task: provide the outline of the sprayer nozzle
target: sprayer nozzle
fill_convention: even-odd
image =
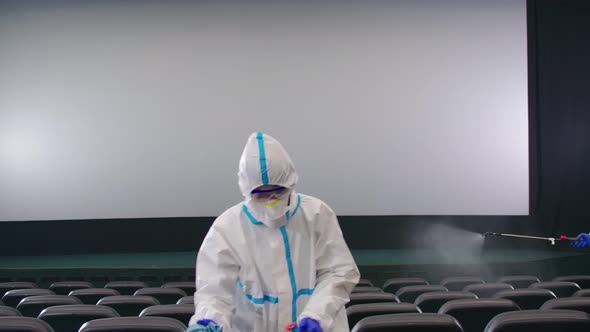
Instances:
[[[500,233],[487,232],[481,235],[484,237],[493,236],[500,236]]]

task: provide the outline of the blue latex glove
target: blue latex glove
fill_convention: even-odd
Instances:
[[[213,321],[208,319],[201,319],[203,320],[198,320],[196,324],[189,327],[186,331],[187,332],[221,332],[222,328],[217,324]]]
[[[577,241],[572,242],[570,245],[574,247],[580,248],[589,246],[590,244],[590,234],[584,233],[582,233],[577,236]]]
[[[300,323],[298,328],[298,332],[323,332],[323,330],[320,325],[318,321],[314,319],[305,317],[307,318],[302,319]]]

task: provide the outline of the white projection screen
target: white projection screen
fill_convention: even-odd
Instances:
[[[292,2],[154,1],[71,1],[1,2],[0,7],[0,221],[215,216],[242,199],[237,184],[238,160],[248,135],[259,130],[278,138],[290,153],[301,178],[296,190],[323,199],[340,215],[527,215],[529,202],[526,0],[478,0],[410,1],[296,1]]]

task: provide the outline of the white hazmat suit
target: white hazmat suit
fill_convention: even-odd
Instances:
[[[317,320],[325,332],[340,332],[349,331],[344,305],[348,302],[350,293],[359,279],[359,272],[344,240],[335,214],[328,205],[316,198],[294,192],[294,188],[298,178],[293,163],[285,150],[277,140],[263,133],[254,133],[249,137],[239,163],[239,186],[245,198],[244,202],[230,208],[216,219],[204,240],[197,256],[196,275],[195,313],[190,321],[190,325],[201,319],[211,319],[221,326],[224,332],[271,332],[284,331],[284,327],[307,317]],[[266,211],[254,202],[251,195],[252,190],[263,185],[277,185],[290,189],[285,197],[287,203],[274,208],[285,209],[280,217]]]

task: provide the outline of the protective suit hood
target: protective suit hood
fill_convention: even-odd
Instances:
[[[247,199],[251,197],[251,191],[256,188],[263,185],[278,185],[293,190],[297,182],[298,178],[294,165],[287,152],[279,142],[269,135],[258,132],[250,135],[247,142],[240,159],[238,176],[239,180],[239,185],[242,195]]]
[[[295,185],[298,179],[293,162],[281,144],[271,136],[258,132],[250,135],[240,159],[238,176],[240,189],[244,198],[244,211],[255,224],[264,224],[269,227],[277,228],[285,225],[289,218],[289,210]],[[251,190],[264,185],[276,185],[284,187],[289,190],[290,195],[269,205],[255,201],[252,197]]]

